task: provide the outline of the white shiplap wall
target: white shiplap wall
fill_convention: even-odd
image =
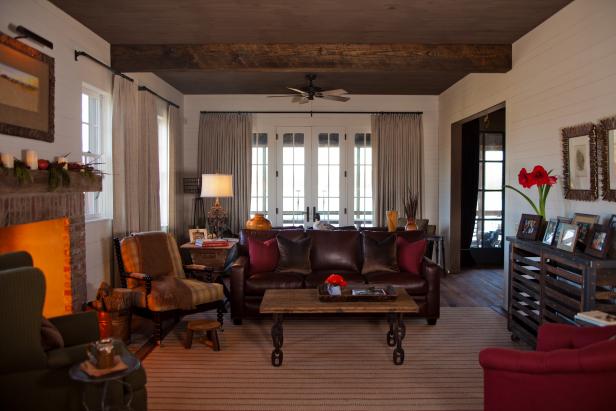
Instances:
[[[473,74],[466,77],[439,96],[439,209],[440,229],[445,234],[449,233],[450,193],[451,124],[501,102],[506,101],[507,124],[506,182],[517,186],[517,174],[521,167],[531,168],[537,163],[562,174],[560,131],[563,127],[596,120],[616,113],[616,0],[576,0],[513,44],[513,69],[506,74]],[[548,216],[571,215],[575,212],[598,214],[605,218],[616,212],[616,204],[602,201],[588,202],[564,200],[560,184],[551,191],[546,210]],[[522,212],[530,212],[530,207],[516,194],[508,191],[506,197],[506,234],[511,236]]]

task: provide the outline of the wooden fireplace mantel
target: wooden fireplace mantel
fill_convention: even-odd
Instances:
[[[55,193],[88,192],[98,192],[102,191],[102,176],[90,176],[78,171],[69,171],[70,179],[70,185],[66,186],[59,186],[53,191],[49,188],[48,181],[49,171],[35,170],[30,171],[33,178],[33,182],[27,182],[20,184],[17,179],[12,174],[8,175],[4,175],[0,174],[0,196],[30,194]]]

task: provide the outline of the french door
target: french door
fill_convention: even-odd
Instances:
[[[336,226],[348,224],[346,178],[347,180],[347,157],[345,147],[346,134],[343,127],[330,127],[278,127],[276,145],[277,155],[276,180],[277,206],[274,220],[276,225],[292,226],[297,225],[311,226],[318,218]]]

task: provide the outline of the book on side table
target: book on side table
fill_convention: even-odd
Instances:
[[[576,322],[581,325],[588,326],[598,326],[602,327],[605,326],[616,325],[616,315],[603,312],[604,311],[592,310],[594,311],[589,311],[577,313],[574,318]]]

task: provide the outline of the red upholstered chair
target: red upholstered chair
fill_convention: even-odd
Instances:
[[[495,348],[483,349],[479,355],[479,361],[484,370],[484,411],[599,411],[616,409],[616,338],[610,338],[616,335],[616,326],[583,328],[568,325],[554,324],[543,324],[539,330],[536,352],[529,352]]]

